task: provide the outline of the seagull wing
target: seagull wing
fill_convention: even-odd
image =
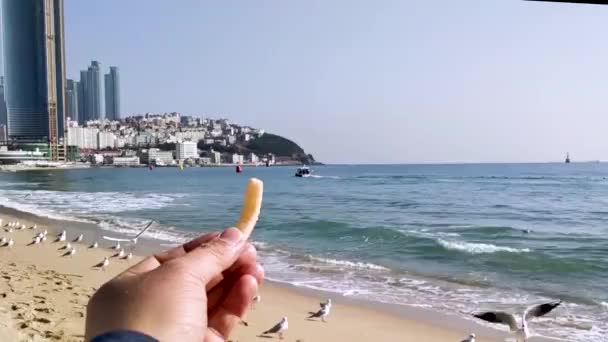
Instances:
[[[525,320],[530,320],[530,319],[543,316],[550,312],[562,303],[561,300],[559,301],[546,303],[538,305],[535,305],[527,308],[523,316]]]
[[[511,331],[515,331],[518,330],[518,326],[516,318],[512,314],[504,312],[484,312],[477,314],[473,314],[474,317],[484,320],[488,322],[495,323],[504,324],[509,326]]]
[[[324,306],[323,308],[318,311],[315,313],[311,314],[308,318],[316,318],[320,317],[324,314],[325,310]]]
[[[276,333],[280,331],[282,327],[282,322],[280,322],[275,325],[275,326],[268,330],[264,332],[263,333],[263,334]]]
[[[142,235],[150,228],[154,221],[150,221],[135,237],[136,239],[140,237]]]

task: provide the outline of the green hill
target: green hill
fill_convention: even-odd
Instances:
[[[217,145],[209,146],[202,144],[202,140],[199,144],[199,149],[207,149],[212,146],[214,150],[221,152],[245,154],[253,152],[255,155],[262,156],[269,154],[273,154],[277,157],[287,157],[293,160],[306,164],[311,164],[315,163],[315,159],[311,154],[307,154],[299,145],[292,141],[281,136],[269,133],[266,133],[260,137],[247,142],[240,142],[231,146],[225,146]]]

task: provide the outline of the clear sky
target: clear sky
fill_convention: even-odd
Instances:
[[[120,66],[123,113],[176,111],[187,114],[222,117],[290,137],[322,161],[340,163],[561,161],[568,150],[575,160],[608,159],[608,6],[538,3],[515,0],[405,1],[308,0],[304,1],[105,0],[101,1],[65,0],[68,77],[78,78],[78,72],[94,59],[101,61],[105,73],[110,65]]]

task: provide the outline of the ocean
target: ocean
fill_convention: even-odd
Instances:
[[[575,163],[568,164],[396,165],[334,166],[315,166],[313,178],[294,178],[295,167],[246,167],[243,174],[237,175],[232,168],[209,168],[105,169],[61,170],[0,173],[0,205],[60,220],[93,222],[102,230],[131,234],[151,219],[156,222],[148,236],[163,245],[177,244],[201,233],[233,225],[239,215],[244,187],[249,177],[260,177],[266,184],[261,218],[252,236],[269,279],[297,286],[334,292],[340,295],[380,302],[430,308],[466,318],[468,312],[489,309],[522,309],[528,304],[557,299],[565,301],[555,318],[540,319],[532,325],[532,330],[542,335],[586,342],[605,341],[608,334],[608,163]]]

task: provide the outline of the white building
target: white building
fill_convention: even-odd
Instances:
[[[140,165],[140,161],[139,157],[135,156],[131,156],[133,157],[114,157],[112,163],[117,166],[136,166]]]
[[[82,149],[98,149],[98,137],[99,129],[90,127],[84,127],[72,126],[68,128],[68,145],[77,146]]]
[[[249,161],[254,164],[259,162],[259,157],[253,153],[250,153],[249,157]]]
[[[220,164],[221,162],[221,153],[217,151],[211,151],[211,162],[215,164]]]
[[[97,142],[97,147],[98,149],[115,148],[115,142],[116,138],[114,134],[112,132],[100,131],[99,133],[98,131]]]
[[[243,156],[236,153],[232,154],[232,163],[235,164],[243,164],[244,159]]]
[[[170,165],[174,163],[173,152],[171,151],[163,151],[157,148],[150,148],[144,153],[142,158],[144,163],[148,164],[163,165]]]
[[[229,135],[227,138],[228,144],[231,145],[235,144],[236,142],[236,136],[232,135]]]
[[[199,157],[197,147],[197,143],[192,141],[184,141],[176,143],[176,159],[180,160],[191,159],[195,159]]]

